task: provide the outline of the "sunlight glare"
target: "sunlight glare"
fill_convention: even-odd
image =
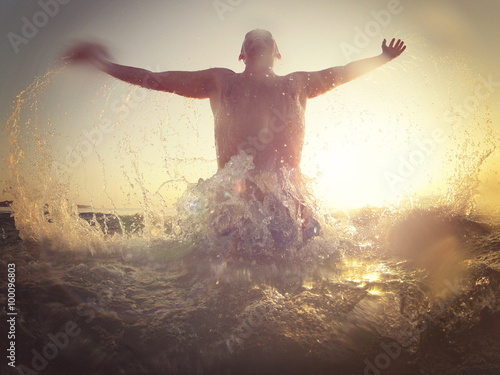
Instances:
[[[417,192],[418,185],[427,185],[430,179],[439,184],[442,179],[439,170],[430,170],[446,147],[445,136],[448,125],[442,121],[447,107],[439,107],[435,103],[446,103],[447,89],[428,91],[430,83],[436,73],[431,74],[431,66],[412,74],[403,66],[397,66],[392,69],[382,69],[334,90],[323,98],[314,99],[308,109],[307,121],[310,134],[307,139],[302,165],[304,173],[313,177],[313,188],[319,200],[331,208],[344,209],[358,208],[366,206],[379,207],[396,204],[405,196]],[[444,136],[438,141],[433,135],[437,128]],[[421,144],[434,144],[430,151],[422,150]],[[406,174],[401,172],[403,166],[411,171]],[[417,161],[411,159],[417,152],[419,157]],[[407,168],[408,160],[415,164]]]

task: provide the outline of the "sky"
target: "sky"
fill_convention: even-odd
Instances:
[[[308,103],[302,169],[312,180],[319,197],[333,206],[378,205],[410,190],[423,195],[446,191],[450,183],[480,170],[481,190],[487,205],[499,205],[498,151],[493,151],[484,163],[477,162],[499,143],[500,53],[498,49],[500,2],[491,0],[360,0],[318,1],[280,0],[179,0],[175,1],[143,0],[58,0],[23,1],[3,0],[0,4],[0,114],[3,125],[0,130],[0,200],[12,199],[12,189],[24,189],[35,197],[63,196],[72,202],[100,207],[135,207],[146,204],[172,205],[188,185],[217,172],[212,120],[208,101],[187,99],[132,87],[86,67],[62,67],[58,59],[74,41],[96,40],[108,47],[114,62],[158,71],[203,69],[222,66],[241,73],[245,66],[237,59],[245,33],[260,27],[272,31],[283,57],[274,68],[280,76],[298,70],[318,70],[379,54],[383,38],[402,38],[408,47],[402,56],[370,74]],[[15,128],[20,131],[15,144],[23,149],[23,157],[14,168],[24,180],[15,183],[8,161],[14,150],[7,125],[16,96],[40,77],[44,87],[27,91],[35,95],[26,102]]]

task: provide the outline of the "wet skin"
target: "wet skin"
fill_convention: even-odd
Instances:
[[[216,146],[219,168],[223,168],[232,156],[242,151],[253,156],[256,169],[262,169],[284,165],[294,169],[299,167],[304,137],[304,116],[307,98],[298,81],[291,76],[282,77],[271,74],[264,76],[257,76],[246,73],[239,74],[230,71],[221,75],[220,88],[209,98],[214,116]]]

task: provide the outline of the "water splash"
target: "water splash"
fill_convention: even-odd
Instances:
[[[7,129],[9,133],[9,169],[11,177],[11,191],[14,197],[12,208],[16,222],[21,238],[27,241],[44,242],[48,241],[61,249],[85,249],[92,252],[102,248],[104,236],[100,230],[90,226],[83,220],[78,217],[76,204],[69,202],[66,197],[68,187],[59,181],[50,173],[53,162],[50,157],[50,138],[53,134],[50,130],[50,120],[44,119],[40,112],[42,106],[40,102],[52,79],[65,68],[54,71],[50,71],[43,77],[37,79],[17,96],[13,112],[7,123]]]
[[[241,258],[257,260],[284,259],[292,257],[310,237],[319,234],[321,225],[317,220],[318,213],[314,199],[309,192],[298,171],[283,168],[255,172],[252,157],[243,153],[232,158],[225,168],[208,180],[201,180],[186,191],[178,203],[178,224],[184,235],[199,242],[205,253],[212,253],[216,258],[237,260]]]

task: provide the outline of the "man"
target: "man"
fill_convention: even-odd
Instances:
[[[109,61],[107,53],[103,47],[95,44],[85,43],[76,46],[70,52],[70,60],[74,62],[87,62],[116,78],[145,88],[174,93],[186,97],[202,99],[209,99],[214,117],[218,167],[223,168],[233,155],[246,150],[254,157],[254,162],[257,169],[273,165],[299,169],[305,131],[304,114],[307,100],[323,94],[338,86],[369,72],[399,56],[407,48],[401,40],[392,40],[387,47],[385,39],[382,45],[382,53],[377,56],[353,62],[344,66],[335,67],[315,72],[296,72],[283,76],[277,76],[273,71],[274,62],[282,57],[270,32],[257,29],[246,34],[239,59],[244,61],[246,67],[242,73],[236,73],[230,69],[218,68],[190,72],[182,71],[172,71],[155,73],[142,69],[119,65]]]
[[[102,71],[123,81],[146,88],[168,92],[191,98],[209,99],[215,122],[215,136],[218,166],[221,170],[232,157],[242,152],[252,155],[255,167],[253,175],[266,175],[266,182],[256,189],[255,182],[246,182],[243,190],[249,191],[261,201],[265,195],[273,191],[279,183],[271,175],[283,169],[293,171],[293,175],[300,180],[300,164],[305,130],[304,117],[307,100],[323,94],[338,86],[369,72],[399,56],[407,48],[402,41],[393,39],[388,46],[383,40],[381,55],[353,62],[346,65],[313,72],[296,72],[283,76],[277,76],[273,71],[273,66],[276,60],[281,58],[275,41],[269,31],[257,29],[246,33],[239,58],[244,61],[246,67],[242,73],[236,73],[230,69],[218,68],[190,72],[184,71],[172,71],[156,73],[141,69],[119,65],[111,62],[106,50],[100,45],[85,43],[75,46],[69,53],[70,61],[90,63]],[[304,206],[296,197],[297,209],[302,213]]]

